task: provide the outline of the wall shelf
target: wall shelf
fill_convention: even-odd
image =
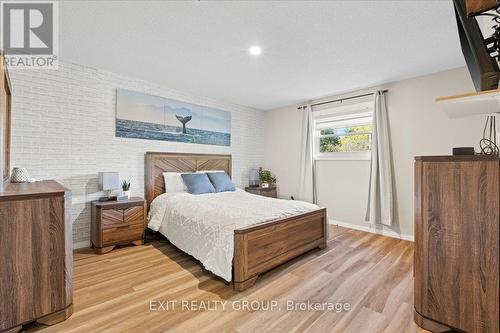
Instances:
[[[436,99],[437,104],[441,107],[450,118],[455,118],[466,117],[476,115],[491,115],[500,113],[500,89],[496,89],[492,90],[463,94],[454,96],[440,97]]]

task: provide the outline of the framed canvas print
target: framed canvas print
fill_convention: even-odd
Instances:
[[[187,143],[203,144],[225,146],[230,146],[231,140],[231,116],[230,112],[166,98],[117,88],[116,105],[116,136],[119,137],[154,140],[171,141]]]

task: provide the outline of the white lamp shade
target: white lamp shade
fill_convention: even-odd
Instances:
[[[259,170],[257,169],[250,169],[249,172],[249,185],[252,186],[258,186],[259,184],[260,179],[259,174]]]
[[[250,181],[258,181],[259,179],[259,170],[257,169],[250,169],[249,176]]]
[[[119,177],[119,173],[117,172],[99,172],[99,189],[104,191],[111,190],[116,190],[120,188]]]

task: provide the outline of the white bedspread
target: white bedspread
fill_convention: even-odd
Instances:
[[[171,243],[200,261],[206,269],[221,277],[227,281],[231,281],[234,239],[234,230],[244,227],[268,221],[287,217],[319,209],[316,205],[301,201],[269,198],[248,193],[238,188],[235,192],[228,192],[193,195],[186,193],[165,193],[159,196],[152,202],[149,217],[149,228],[160,232],[168,238]]]

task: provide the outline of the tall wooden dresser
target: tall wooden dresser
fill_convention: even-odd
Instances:
[[[414,264],[414,293],[415,321],[421,326],[433,332],[444,332],[452,329],[466,332],[499,333],[499,232],[500,172],[498,156],[431,156],[415,158],[415,241]]]
[[[71,215],[71,192],[55,181],[42,181],[33,183],[7,184],[3,192],[0,192],[0,332],[14,332],[20,329],[23,324],[34,321],[49,325],[64,320],[72,314],[72,240]]]

